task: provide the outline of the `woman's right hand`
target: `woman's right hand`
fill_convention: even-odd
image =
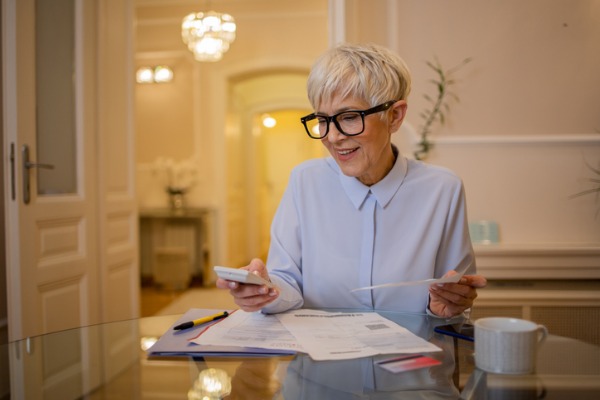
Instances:
[[[245,284],[218,278],[216,282],[216,287],[222,289],[229,289],[230,293],[234,297],[234,302],[243,310],[247,312],[253,312],[261,309],[276,299],[280,292],[275,288],[270,288],[264,285]],[[270,281],[266,266],[262,260],[255,258],[247,266],[240,268],[254,273],[267,280]]]

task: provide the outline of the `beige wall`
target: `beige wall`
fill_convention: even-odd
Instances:
[[[197,63],[181,41],[180,22],[187,13],[205,10],[203,4],[196,1],[179,1],[174,4],[168,1],[137,0],[136,5],[137,36],[136,55],[136,66],[166,64],[173,66],[175,77],[173,83],[162,85],[136,85],[136,121],[140,200],[142,206],[155,206],[164,201],[162,189],[151,188],[153,181],[147,172],[150,163],[160,156],[169,157],[179,160],[194,156],[199,158],[201,171],[215,171],[221,160],[214,159],[223,153],[224,121],[221,117],[234,99],[229,99],[229,91],[234,83],[254,75],[265,75],[273,72],[290,71],[306,73],[315,57],[327,47],[327,2],[322,0],[298,2],[294,1],[260,0],[250,2],[237,0],[223,1],[211,4],[212,9],[233,14],[237,24],[237,38],[222,60],[216,63]],[[209,205],[219,201],[214,195],[217,175],[203,175],[191,197],[192,204]]]
[[[236,265],[259,253],[261,233],[265,224],[258,221],[261,211],[259,190],[249,191],[253,177],[259,172],[252,140],[253,113],[285,109],[308,109],[303,81],[314,59],[328,47],[327,32],[328,2],[324,0],[297,1],[287,0],[226,0],[211,3],[211,8],[234,16],[237,24],[237,38],[222,60],[216,63],[197,63],[180,39],[180,25],[182,18],[189,13],[204,10],[204,5],[195,1],[170,1],[138,0],[136,4],[137,32],[136,65],[172,64],[176,79],[169,85],[138,85],[136,89],[137,181],[140,208],[166,206],[164,190],[151,173],[151,164],[159,155],[177,160],[196,156],[201,173],[187,200],[191,206],[215,208],[218,227],[216,262]],[[298,123],[297,135],[303,135],[302,126]],[[294,152],[292,147],[281,150]]]
[[[241,209],[230,206],[244,198],[245,193],[229,183],[243,180],[247,172],[237,156],[247,157],[245,143],[238,139],[247,133],[249,117],[235,110],[240,83],[275,72],[305,74],[317,55],[328,46],[328,37],[357,42],[375,42],[389,46],[405,58],[414,76],[407,125],[395,138],[407,155],[412,152],[421,120],[418,114],[427,107],[423,94],[436,94],[429,80],[434,77],[425,63],[437,56],[445,67],[454,66],[468,56],[474,60],[458,72],[454,90],[461,102],[452,102],[445,126],[435,125],[433,140],[437,143],[427,161],[453,168],[465,180],[470,220],[489,219],[498,221],[503,244],[557,243],[577,246],[600,245],[599,204],[593,195],[570,200],[569,195],[588,188],[592,175],[585,162],[597,167],[600,163],[600,74],[600,23],[600,1],[496,0],[491,1],[457,0],[448,3],[431,0],[315,0],[306,2],[269,0],[252,1],[224,0],[212,5],[220,11],[232,13],[238,23],[238,37],[222,61],[215,63],[195,63],[181,42],[178,27],[183,14],[200,9],[196,2],[181,0],[174,6],[162,6],[160,1],[137,0],[137,64],[172,62],[177,76],[171,87],[138,87],[137,97],[138,193],[141,207],[165,204],[164,194],[149,173],[149,163],[159,155],[181,158],[197,155],[203,175],[190,196],[191,205],[218,207],[221,230],[219,234],[221,257],[232,252],[246,257],[256,247],[244,240],[227,248],[227,224],[256,208],[250,199]],[[247,220],[236,228],[248,232],[256,225]],[[270,91],[265,88],[263,96],[272,99]]]
[[[559,0],[494,0],[490,1],[462,0],[443,2],[432,0],[352,0],[348,2],[348,40],[377,42],[390,46],[403,56],[413,73],[414,86],[409,109],[409,119],[415,125],[421,123],[417,113],[427,106],[422,93],[432,93],[433,87],[428,81],[432,76],[431,70],[425,67],[425,62],[436,57],[447,67],[455,66],[468,56],[474,60],[456,75],[460,80],[455,88],[461,104],[453,108],[447,125],[438,130],[438,136],[523,135],[587,134],[600,131],[600,73],[600,2],[596,0],[563,1]]]
[[[465,180],[470,220],[489,219],[499,222],[501,241],[506,244],[555,244],[571,246],[600,246],[600,201],[593,195],[570,199],[570,195],[591,187],[588,180],[594,176],[584,163],[600,167],[600,51],[600,1],[499,0],[482,2],[471,0],[444,2],[424,0],[385,1],[350,0],[346,4],[346,37],[352,41],[381,43],[391,47],[405,58],[413,74],[413,90],[409,100],[408,125],[395,139],[407,153],[412,153],[416,133],[422,122],[419,113],[427,107],[423,94],[435,95],[435,88],[427,81],[435,76],[425,63],[437,56],[445,67],[455,66],[468,56],[474,60],[457,73],[459,81],[453,88],[461,102],[452,102],[446,125],[435,127],[433,138],[436,144],[427,161],[450,167]]]

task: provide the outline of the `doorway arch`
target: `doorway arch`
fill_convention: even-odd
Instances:
[[[226,145],[228,176],[226,189],[227,197],[227,232],[228,254],[231,264],[237,266],[245,265],[253,257],[265,258],[268,251],[270,223],[285,187],[292,167],[306,159],[323,155],[321,142],[307,140],[298,118],[312,111],[306,96],[305,86],[308,70],[266,70],[258,73],[246,74],[230,80],[230,100],[228,109],[232,118],[226,118],[234,126],[229,126]],[[264,113],[275,117],[279,120],[275,128],[262,127],[261,117]]]

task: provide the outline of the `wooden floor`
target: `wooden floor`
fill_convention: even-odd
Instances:
[[[141,317],[145,317],[154,315],[161,309],[165,307],[182,294],[185,292],[183,291],[178,291],[161,288],[153,286],[143,286],[140,291],[140,311]]]
[[[166,306],[183,294],[186,290],[176,290],[156,285],[150,278],[142,278],[141,282],[140,299],[140,316],[143,317],[151,316],[155,315],[158,311]],[[202,287],[202,283],[201,278],[193,276],[188,287],[193,288]]]

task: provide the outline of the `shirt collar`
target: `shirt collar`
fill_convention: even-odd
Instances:
[[[356,208],[359,209],[362,205],[370,192],[374,195],[380,207],[385,208],[399,189],[402,184],[407,173],[407,159],[398,153],[396,160],[392,169],[382,180],[371,186],[366,186],[354,177],[350,177],[343,174],[334,159],[329,157],[328,161],[333,168],[338,172],[341,184],[346,194]],[[395,153],[398,150],[394,149]]]

